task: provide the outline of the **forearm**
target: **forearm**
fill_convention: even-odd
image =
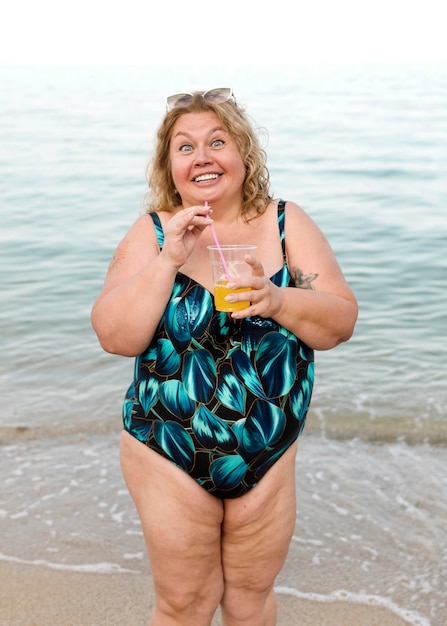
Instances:
[[[306,289],[302,289],[291,287],[284,288],[276,287],[276,306],[272,318],[278,323],[292,332],[313,349],[322,350],[328,350],[349,339],[352,335],[357,317],[357,304],[354,297],[348,297]]]
[[[149,344],[161,318],[171,295],[176,273],[176,269],[164,262],[160,254],[152,262],[135,275],[123,282],[100,297],[93,307],[91,318],[92,324],[101,345],[105,351],[126,356],[135,356],[141,353]]]

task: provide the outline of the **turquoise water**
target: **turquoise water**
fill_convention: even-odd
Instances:
[[[349,344],[319,356],[314,403],[334,430],[347,418],[360,418],[366,433],[378,420],[383,427],[408,429],[423,434],[446,426],[447,319],[445,290],[447,261],[447,113],[447,70],[434,66],[417,69],[368,67],[345,70],[285,70],[266,81],[264,74],[253,71],[219,78],[231,83],[257,124],[268,128],[267,146],[274,194],[299,202],[319,224],[328,237],[360,301],[360,316],[355,336]],[[4,68],[0,69],[0,182],[2,297],[0,330],[3,358],[0,366],[3,402],[1,425],[43,425],[116,418],[131,365],[125,360],[103,355],[89,326],[89,313],[115,245],[137,216],[146,187],[144,169],[163,110],[164,94],[177,85],[201,85],[202,80],[147,70]]]
[[[446,610],[445,567],[438,557],[447,554],[439,523],[446,513],[445,444],[447,440],[447,299],[445,294],[447,271],[447,67],[433,64],[417,66],[369,66],[222,70],[211,72],[113,68],[0,68],[0,257],[1,279],[0,335],[1,435],[5,444],[3,459],[10,486],[0,512],[11,527],[11,541],[1,548],[5,558],[33,558],[58,564],[61,557],[51,541],[30,545],[27,537],[43,531],[31,506],[34,495],[19,482],[33,479],[48,495],[63,492],[62,477],[52,473],[55,465],[90,454],[87,473],[100,471],[106,454],[113,494],[128,507],[123,517],[135,520],[118,471],[115,433],[119,430],[121,402],[132,372],[132,360],[103,354],[90,327],[89,314],[116,244],[139,214],[146,187],[144,172],[167,93],[230,84],[255,121],[264,128],[274,195],[299,202],[325,231],[360,302],[360,315],[354,339],[332,351],[317,354],[316,387],[299,463],[303,493],[305,515],[297,517],[297,537],[303,518],[318,514],[323,540],[315,527],[293,544],[289,569],[281,586],[319,593],[322,567],[333,569],[334,579],[324,593],[342,590],[385,598],[442,626]],[[349,583],[338,571],[337,547],[344,539],[330,535],[334,515],[348,525],[352,552],[350,565],[356,573]],[[378,584],[376,565],[382,555],[380,544],[385,516],[390,583]],[[407,525],[415,576],[401,574],[401,529]],[[122,529],[113,512],[102,518],[103,532],[120,542]],[[68,552],[68,568],[89,563],[90,553]],[[363,502],[369,531],[358,532],[358,502]],[[303,550],[309,553],[309,583],[299,577]],[[21,545],[13,547],[17,518],[23,521]],[[423,553],[412,524],[420,524],[425,539]],[[313,452],[327,463],[312,470]],[[411,490],[404,494],[405,476],[412,476]],[[29,455],[37,459],[38,471],[25,461]],[[335,474],[326,484],[318,478],[326,472]],[[76,499],[63,503],[67,516]],[[125,565],[120,547],[114,562]],[[318,560],[314,549],[317,541],[323,541]],[[374,474],[378,463],[383,471],[381,479]],[[357,476],[359,462],[366,476]],[[22,499],[14,497],[20,484]],[[349,487],[349,505],[343,504]],[[92,526],[85,518],[85,533]]]

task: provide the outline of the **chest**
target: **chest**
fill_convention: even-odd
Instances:
[[[260,219],[247,224],[241,224],[236,227],[227,226],[217,223],[213,224],[220,244],[251,244],[257,246],[253,254],[262,264],[265,275],[269,277],[276,273],[283,265],[283,256],[277,219],[273,221]],[[213,284],[208,246],[215,244],[211,231],[208,229],[203,232],[187,262],[179,269],[182,273],[190,277],[211,291]]]

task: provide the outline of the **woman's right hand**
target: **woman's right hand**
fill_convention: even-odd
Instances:
[[[174,214],[164,226],[164,243],[161,255],[165,262],[169,263],[177,270],[186,263],[197,242],[197,241],[204,229],[212,223],[212,219],[208,215],[211,210],[209,206],[193,206],[181,210]]]

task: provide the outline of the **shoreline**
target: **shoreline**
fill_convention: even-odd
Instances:
[[[447,421],[436,421],[424,426],[423,430],[415,429],[410,422],[403,420],[394,425],[381,420],[376,423],[359,423],[354,419],[339,420],[335,426],[331,423],[319,424],[317,418],[314,414],[305,426],[304,436],[321,437],[340,442],[356,440],[371,444],[387,444],[404,443],[410,446],[427,445],[443,447],[447,446]],[[122,430],[122,423],[120,418],[106,421],[81,422],[66,424],[28,426],[20,425],[0,425],[0,447],[35,441],[70,438],[74,440],[79,439],[92,435],[106,435],[119,434]]]
[[[447,572],[443,522],[446,514],[444,448],[425,445],[411,447],[403,442],[393,445],[366,444],[356,440],[345,443],[307,431],[297,458],[296,469],[298,503],[296,525],[285,565],[276,581],[279,626],[441,626],[446,596],[442,582]],[[118,456],[118,428],[109,433],[92,435],[93,431],[18,442],[3,447],[2,464],[4,488],[1,512],[3,546],[0,550],[0,624],[7,626],[45,626],[52,624],[76,626],[117,625],[148,626],[152,585],[139,520],[121,474]],[[217,616],[210,626],[221,626]]]
[[[121,626],[128,623],[134,626],[147,626],[153,598],[151,575],[140,573],[89,573],[54,570],[43,566],[0,561],[0,624],[11,626],[43,626],[56,623],[60,626]],[[355,602],[348,600],[320,600],[297,597],[280,587],[277,591],[278,605],[278,626],[371,626],[429,626],[429,622],[419,620],[409,621],[388,608],[374,604]],[[223,626],[218,612],[212,622],[212,626]]]

